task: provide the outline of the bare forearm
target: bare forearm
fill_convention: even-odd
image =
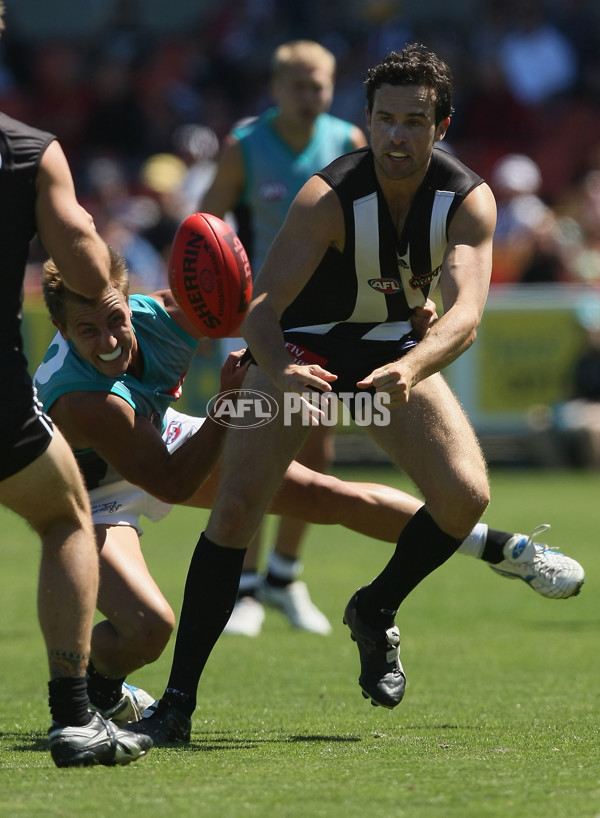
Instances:
[[[226,432],[226,428],[215,423],[210,414],[201,428],[178,448],[167,455],[152,475],[149,474],[139,480],[131,480],[146,491],[164,502],[175,504],[183,503],[204,483],[215,467],[220,455]]]
[[[475,340],[479,324],[479,320],[475,313],[469,314],[457,311],[449,311],[431,328],[424,339],[414,348],[409,353],[411,367],[415,374],[415,382],[419,382],[433,374],[441,371],[448,366],[470,347]]]
[[[276,383],[279,374],[291,363],[291,359],[285,348],[283,335],[276,312],[266,300],[259,300],[254,302],[242,327],[242,333],[247,342],[254,358],[261,369]]]

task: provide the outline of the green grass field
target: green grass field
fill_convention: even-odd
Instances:
[[[401,608],[402,657],[408,679],[406,698],[394,712],[373,707],[361,697],[357,682],[358,653],[341,621],[344,605],[355,588],[372,578],[385,563],[391,547],[336,528],[312,527],[305,553],[305,575],[313,597],[333,622],[333,636],[324,637],[292,631],[280,615],[269,610],[260,638],[222,637],[202,678],[191,744],[182,749],[157,749],[131,767],[57,770],[45,745],[48,720],[44,648],[34,612],[38,551],[36,540],[19,520],[0,510],[0,815],[15,816],[129,816],[182,816],[282,818],[388,818],[596,818],[600,817],[599,584],[600,476],[584,472],[492,471],[492,504],[484,519],[494,527],[527,531],[543,521],[553,523],[547,540],[584,563],[588,579],[579,598],[561,601],[543,599],[520,582],[499,578],[482,562],[458,555],[419,587]],[[179,508],[160,524],[147,524],[143,543],[148,562],[177,612],[190,554],[207,515]],[[158,662],[130,679],[158,696],[166,683],[172,653],[169,648]],[[344,470],[345,477],[408,484],[392,470]]]

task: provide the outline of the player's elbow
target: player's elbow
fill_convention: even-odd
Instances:
[[[182,481],[167,481],[151,493],[162,502],[167,504],[174,505],[183,504],[193,493],[194,487]]]
[[[469,349],[476,340],[481,321],[481,314],[473,310],[471,313],[465,316],[465,321],[463,335],[463,350]]]
[[[465,350],[469,349],[475,341],[478,333],[478,329],[479,325],[477,324],[476,326],[472,326],[467,333],[465,338],[464,347]]]

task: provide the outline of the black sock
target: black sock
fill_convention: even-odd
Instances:
[[[85,676],[79,677],[61,677],[53,679],[48,683],[49,695],[49,705],[53,721],[64,725],[77,726],[87,725],[92,720],[92,715],[88,710],[87,680]]]
[[[503,547],[513,535],[509,533],[488,528],[486,540],[481,559],[489,563],[494,564],[501,562],[504,558]]]
[[[111,708],[121,699],[122,693],[122,685],[126,678],[112,679],[104,676],[97,671],[90,660],[87,670],[87,681],[88,695],[91,702],[99,709],[103,711]]]
[[[458,548],[463,540],[451,537],[440,529],[423,506],[409,521],[401,533],[393,556],[378,577],[359,592],[358,612],[373,625],[389,627],[400,604],[413,589],[428,575],[445,562]]]
[[[257,599],[257,591],[256,587],[252,587],[244,590],[239,589],[236,599],[237,600],[244,598],[250,598]]]
[[[283,588],[287,587],[296,581],[302,570],[302,566],[297,557],[291,557],[281,553],[275,547],[271,552],[267,564],[267,573],[265,579],[266,583],[277,588]]]
[[[191,716],[196,706],[197,688],[202,671],[215,644],[222,632],[230,616],[236,600],[245,550],[241,549],[222,547],[209,540],[203,532],[198,542],[189,567],[175,645],[172,666],[166,693],[166,697],[177,697],[173,701],[186,715]]]
[[[283,578],[275,574],[271,571],[268,571],[265,580],[268,584],[272,586],[281,588],[289,586],[294,580],[290,578]]]

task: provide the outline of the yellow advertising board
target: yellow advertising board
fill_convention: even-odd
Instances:
[[[522,285],[518,287],[502,287],[493,289],[490,293],[477,339],[471,349],[449,367],[445,373],[478,431],[488,432],[517,431],[526,429],[528,412],[534,407],[555,405],[569,397],[571,377],[575,361],[584,346],[584,335],[578,317],[584,304],[597,299],[600,306],[600,293],[586,289],[557,286]]]

